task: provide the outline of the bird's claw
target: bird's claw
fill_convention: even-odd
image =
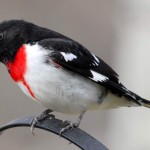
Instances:
[[[48,114],[53,111],[50,110],[48,109],[44,111],[40,114],[40,115],[34,118],[31,122],[31,132],[34,136],[35,135],[33,131],[36,124],[40,124],[41,121],[47,118],[50,118],[51,119],[56,117],[52,114]]]
[[[62,128],[60,132],[60,136],[65,132],[70,129],[79,127],[79,126],[78,122],[74,122],[76,123],[69,121],[66,120],[62,122],[62,124],[66,123],[67,125],[63,128]]]
[[[32,135],[35,135],[33,131],[36,124],[41,123],[38,121],[38,117],[35,117],[31,122],[31,131]]]

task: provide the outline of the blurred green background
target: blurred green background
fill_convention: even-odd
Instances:
[[[145,98],[150,99],[150,50],[150,1],[146,0],[74,0],[10,0],[0,0],[0,22],[9,19],[23,19],[62,33],[81,43],[91,51],[103,59],[113,68],[118,72],[121,80],[127,87]],[[111,150],[150,150],[150,109],[144,108],[121,108],[114,110],[107,110],[86,113],[81,123],[81,128],[89,133],[99,140]],[[24,95],[11,79],[4,65],[0,64],[0,125],[18,117],[30,115],[36,115],[45,109]],[[4,133],[0,138],[0,149],[9,150],[45,150],[49,149],[54,150],[77,150],[78,148],[59,137],[41,130],[35,129],[35,136],[32,136],[29,128],[15,128]],[[57,118],[75,120],[77,116],[68,116],[56,113]]]

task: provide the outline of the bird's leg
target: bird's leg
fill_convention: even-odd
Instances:
[[[62,128],[60,132],[60,137],[62,134],[63,133],[72,128],[80,127],[79,126],[81,121],[86,111],[87,110],[82,110],[82,111],[79,116],[76,122],[66,121],[65,121],[62,123],[67,122],[68,124],[66,127]]]
[[[52,114],[49,113],[54,112],[52,110],[48,109],[47,109],[44,111],[36,117],[31,121],[31,131],[34,136],[34,132],[33,131],[36,124],[41,122],[43,120],[47,118],[52,118],[56,117]]]

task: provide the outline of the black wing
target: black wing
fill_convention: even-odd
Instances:
[[[130,91],[125,88],[119,81],[117,73],[110,67],[101,59],[93,54],[81,45],[78,43],[74,41],[65,39],[53,38],[55,39],[47,39],[39,42],[38,44],[47,49],[52,50],[52,52],[49,57],[56,63],[66,69],[77,73],[92,80],[97,83],[105,87],[114,93],[120,96],[126,96],[134,99],[131,94]]]

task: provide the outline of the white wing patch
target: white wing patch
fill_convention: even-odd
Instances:
[[[98,66],[99,65],[95,60],[93,64],[92,62],[93,66]]]
[[[108,80],[109,78],[103,75],[92,70],[90,70],[93,76],[92,78],[89,78],[97,82],[100,81],[100,82]]]
[[[94,63],[91,63],[95,66],[98,66],[100,62],[98,58],[93,54],[92,55],[94,58]]]
[[[72,61],[72,60],[77,58],[77,56],[71,53],[69,53],[61,52],[61,53],[63,56],[66,62],[71,61]]]
[[[99,59],[93,54],[92,54],[96,62],[100,63]]]

